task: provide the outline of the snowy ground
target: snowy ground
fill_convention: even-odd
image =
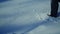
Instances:
[[[60,34],[60,18],[59,17],[58,18],[48,17],[47,14],[49,14],[50,13],[50,0],[9,0],[9,1],[2,2],[0,3],[0,34]],[[1,0],[0,0],[1,1]],[[60,9],[60,8],[59,8]],[[60,10],[59,11],[60,11]]]

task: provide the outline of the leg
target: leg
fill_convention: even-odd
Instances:
[[[57,17],[58,7],[58,0],[51,0],[51,16],[56,17]]]
[[[60,3],[60,0],[58,0],[59,1]]]

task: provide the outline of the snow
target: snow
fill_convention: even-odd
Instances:
[[[57,18],[54,18],[54,17],[50,17],[46,15],[50,13],[50,3],[51,1],[50,0],[11,0],[11,1],[2,2],[2,3],[0,3],[0,34],[60,34],[60,17]],[[60,9],[60,8],[59,9]],[[59,10],[60,11],[60,10]]]

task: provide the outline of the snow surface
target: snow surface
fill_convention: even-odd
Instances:
[[[58,17],[59,18],[49,17],[46,15],[50,13],[50,3],[51,1],[50,0],[9,0],[9,1],[5,1],[5,2],[2,1],[0,4],[0,34],[60,34],[60,18]],[[1,1],[1,0],[0,0]],[[60,8],[59,8],[60,9]],[[60,10],[59,11],[60,11]]]

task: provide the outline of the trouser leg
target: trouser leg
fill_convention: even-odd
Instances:
[[[58,0],[51,0],[51,15],[53,16],[57,16],[58,8]]]
[[[58,0],[59,1],[60,3],[60,0]]]

